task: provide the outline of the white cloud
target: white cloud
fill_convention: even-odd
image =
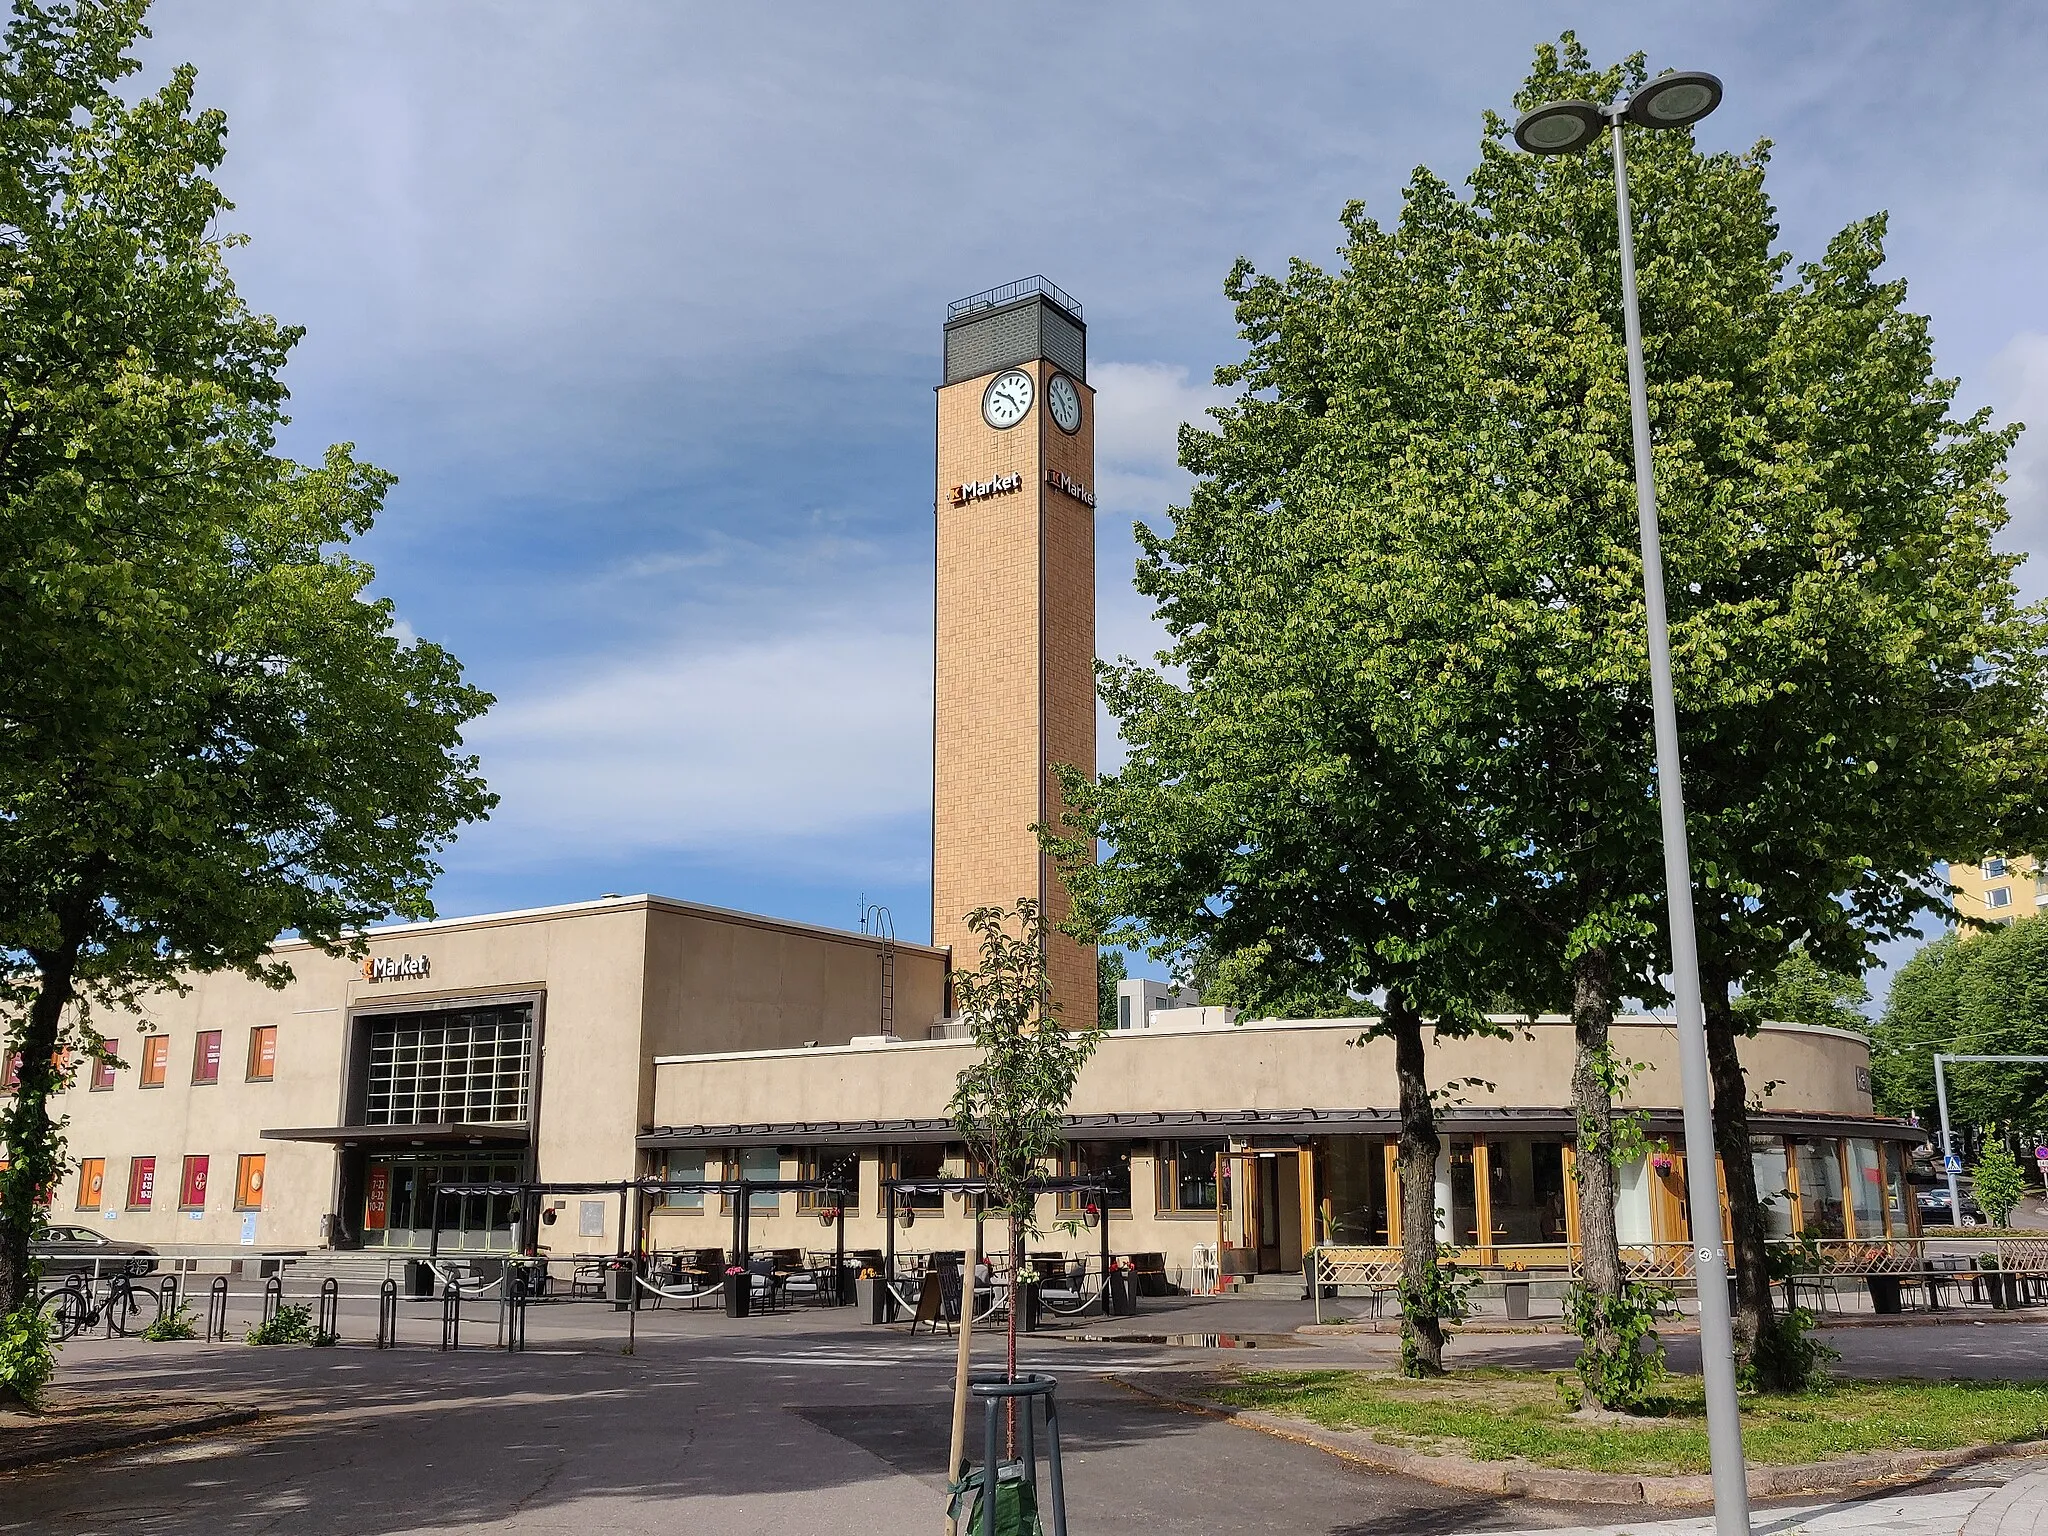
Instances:
[[[1208,383],[1192,380],[1189,367],[1160,362],[1125,363],[1108,362],[1091,369],[1091,382],[1096,386],[1098,492],[1103,508],[1154,520],[1185,494],[1190,478],[1178,467],[1178,431],[1182,423],[1210,426],[1204,411],[1229,399],[1228,394]]]
[[[476,726],[470,738],[503,802],[490,824],[464,837],[469,862],[507,867],[574,853],[586,857],[667,850],[728,855],[737,863],[759,854],[824,864],[821,853],[924,820],[928,813],[930,742],[928,637],[850,628],[825,629],[723,648],[679,647],[605,665],[594,675],[508,699]],[[906,850],[921,864],[923,847]]]
[[[2005,541],[2010,546],[2038,553],[2020,572],[2021,587],[2031,597],[2048,590],[2048,574],[2038,554],[2048,533],[2048,334],[2025,332],[2014,336],[1987,365],[1984,378],[1987,390],[2002,420],[2024,422],[2027,426],[2009,461],[2006,491],[2012,519]]]

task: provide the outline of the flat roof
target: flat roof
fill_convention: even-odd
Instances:
[[[887,1038],[867,1035],[842,1044],[654,1056],[654,1066],[721,1061],[760,1060],[945,1048],[973,1048],[972,1038],[961,1036],[932,1039]],[[1242,1019],[1226,1024],[1199,1022],[1154,1024],[1146,1028],[1103,1030],[1104,1039],[1124,1040],[1191,1035],[1216,1035],[1232,1031],[1275,1032],[1318,1030],[1359,1031],[1371,1021],[1365,1018],[1331,1019]],[[1823,1035],[1869,1046],[1868,1036],[1834,1027],[1770,1021],[1759,1026],[1763,1031]],[[1493,1021],[1515,1028],[1571,1028],[1569,1015],[1492,1016]],[[1673,1029],[1676,1021],[1666,1015],[1616,1015],[1613,1025]]]
[[[641,892],[495,913],[378,925],[356,931],[364,938],[375,939],[601,915],[620,911],[653,910],[846,942],[882,944],[886,936],[794,921]],[[897,939],[888,941],[897,949],[943,958],[951,952],[944,948]],[[276,950],[313,948],[308,941],[293,939],[276,944]]]

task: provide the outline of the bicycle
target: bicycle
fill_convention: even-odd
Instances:
[[[39,1305],[60,1342],[105,1324],[109,1338],[117,1334],[125,1337],[139,1313],[148,1314],[142,1324],[146,1329],[163,1315],[164,1299],[159,1291],[146,1287],[138,1289],[129,1275],[117,1274],[108,1279],[106,1296],[97,1296],[93,1280],[74,1273],[58,1288],[45,1293]]]

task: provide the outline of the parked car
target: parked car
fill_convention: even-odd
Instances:
[[[1944,1183],[1916,1191],[1916,1205],[1923,1225],[1955,1225],[1952,1213],[1949,1188]],[[1986,1219],[1971,1190],[1961,1189],[1962,1226],[1981,1224]]]
[[[45,1277],[76,1274],[107,1276],[124,1271],[131,1276],[145,1276],[157,1269],[157,1251],[145,1245],[114,1240],[90,1227],[50,1226],[33,1248]]]

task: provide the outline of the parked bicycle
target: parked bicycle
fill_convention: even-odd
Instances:
[[[104,1296],[93,1279],[75,1273],[60,1286],[46,1291],[39,1305],[60,1342],[104,1325],[110,1335],[126,1335],[132,1326],[146,1328],[163,1316],[164,1298],[158,1290],[136,1286],[131,1276],[120,1273],[104,1280]]]

